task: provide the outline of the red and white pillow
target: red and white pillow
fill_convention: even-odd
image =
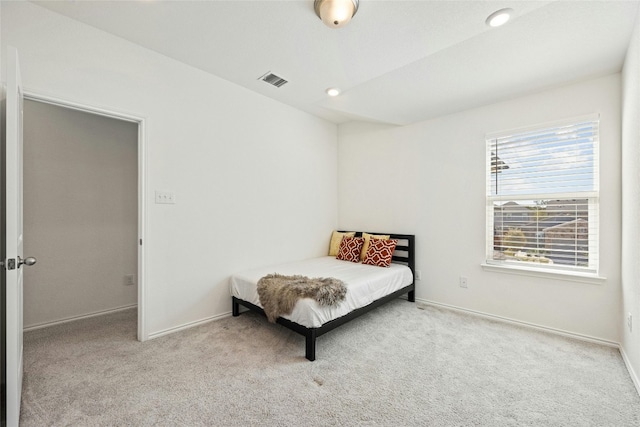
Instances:
[[[342,238],[336,258],[336,259],[341,260],[359,263],[360,261],[360,255],[362,248],[364,244],[364,239],[360,237],[348,237],[346,236]]]
[[[394,250],[398,243],[398,239],[390,239],[386,240],[380,239],[371,239],[369,247],[367,250],[364,260],[361,262],[364,264],[373,265],[383,267],[388,267],[391,263]]]

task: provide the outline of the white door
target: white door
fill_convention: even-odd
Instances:
[[[6,162],[5,166],[6,178],[6,258],[3,263],[6,273],[6,400],[7,427],[18,427],[20,411],[23,365],[23,266],[35,264],[35,259],[23,260],[23,188],[22,184],[23,140],[23,98],[18,61],[17,50],[8,46],[7,53],[6,133]]]

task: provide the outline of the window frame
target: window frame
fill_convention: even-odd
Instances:
[[[569,280],[600,282],[607,279],[599,276],[600,265],[600,223],[599,219],[600,203],[600,184],[599,180],[600,160],[600,114],[595,114],[576,117],[503,131],[487,133],[485,137],[486,159],[485,169],[486,179],[485,196],[486,206],[485,245],[485,261],[482,265],[484,270],[547,277],[554,277]],[[514,194],[491,194],[494,159],[498,157],[493,151],[494,148],[492,142],[505,137],[536,132],[541,132],[555,128],[574,125],[590,121],[594,122],[597,130],[593,143],[593,187],[590,191]],[[494,223],[495,203],[513,201],[558,200],[579,200],[586,199],[588,207],[588,267],[583,267],[558,264],[547,264],[505,259],[495,259]]]

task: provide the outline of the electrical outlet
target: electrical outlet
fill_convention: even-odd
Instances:
[[[420,270],[416,270],[415,273],[415,279],[419,281],[420,279],[421,281],[421,272]]]
[[[459,281],[459,286],[463,288],[467,288],[468,286],[467,281],[467,277],[463,276],[460,276]]]
[[[158,204],[175,204],[176,200],[175,193],[168,191],[160,191],[156,190],[155,193],[155,203]]]
[[[629,332],[632,332],[632,314],[628,312],[627,323],[629,330]]]
[[[134,275],[130,274],[132,275],[125,275],[124,278],[124,285],[126,286],[130,286],[135,284]]]

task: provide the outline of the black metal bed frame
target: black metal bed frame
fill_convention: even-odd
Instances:
[[[392,293],[372,302],[368,305],[357,309],[345,315],[330,321],[317,328],[309,328],[281,317],[276,320],[277,323],[291,330],[304,336],[306,340],[305,351],[305,356],[309,361],[314,361],[316,357],[316,338],[384,304],[389,301],[398,297],[404,294],[408,294],[408,302],[415,302],[415,239],[415,235],[384,233],[368,233],[371,234],[389,234],[390,238],[407,241],[406,245],[397,244],[393,257],[393,262],[405,264],[410,268],[414,278],[414,281],[409,285]],[[232,314],[235,318],[240,315],[240,305],[245,307],[266,317],[263,309],[256,305],[233,296],[232,299]],[[361,236],[363,232],[357,232],[356,236]],[[406,255],[398,253],[399,252],[406,253]]]

